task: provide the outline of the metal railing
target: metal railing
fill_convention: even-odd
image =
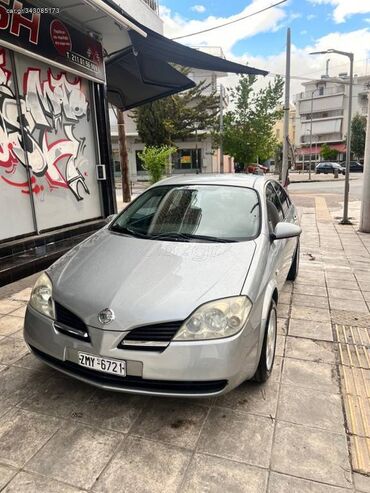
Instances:
[[[315,91],[314,98],[314,99],[318,98],[322,96],[326,96],[344,93],[344,86],[336,86],[334,87],[324,88],[323,90],[319,92],[315,89],[311,91],[302,92],[297,94],[296,96],[296,100],[308,99],[312,99],[312,95]]]
[[[158,0],[143,0],[150,8],[158,14],[159,12],[159,5],[157,1]]]

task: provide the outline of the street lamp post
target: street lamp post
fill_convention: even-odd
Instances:
[[[312,52],[311,55],[318,54],[324,54],[333,53],[345,56],[349,58],[350,62],[350,76],[349,91],[348,114],[347,136],[346,149],[347,147],[346,156],[346,168],[345,181],[344,200],[343,217],[340,223],[343,224],[352,224],[348,216],[349,190],[350,159],[351,145],[351,132],[352,110],[353,77],[353,67],[354,55],[353,53],[341,51],[333,49],[329,49],[325,51]]]

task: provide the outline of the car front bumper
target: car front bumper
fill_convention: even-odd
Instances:
[[[117,347],[123,336],[123,332],[103,330],[88,326],[91,342],[83,341],[60,333],[55,329],[53,321],[28,306],[25,318],[24,331],[25,341],[36,356],[49,365],[75,378],[104,389],[131,393],[191,397],[204,397],[226,393],[243,381],[253,376],[256,370],[258,355],[259,327],[247,326],[235,336],[223,339],[207,341],[171,342],[163,352],[157,352],[121,349]],[[123,377],[85,368],[79,365],[78,355],[80,351],[97,356],[122,360],[126,361],[127,376]]]

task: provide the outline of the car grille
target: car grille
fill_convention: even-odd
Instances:
[[[228,380],[201,381],[191,381],[159,380],[145,379],[141,377],[127,375],[126,377],[107,374],[97,371],[85,368],[77,364],[70,361],[63,361],[46,354],[31,346],[32,351],[41,359],[45,362],[55,367],[72,375],[88,380],[92,383],[109,386],[118,390],[146,391],[156,393],[173,393],[186,395],[187,394],[197,394],[202,395],[216,393],[224,389],[228,383]]]
[[[118,347],[122,349],[131,350],[162,351],[166,348],[181,326],[183,322],[181,321],[173,321],[164,323],[143,326],[135,328],[128,333],[119,344]]]
[[[54,300],[55,311],[56,315],[56,321],[54,322],[54,326],[57,331],[66,335],[82,340],[86,341],[90,341],[89,333],[87,327],[83,321],[76,315],[60,304]]]

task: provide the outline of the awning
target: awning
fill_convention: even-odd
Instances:
[[[133,45],[113,54],[105,60],[108,95],[108,99],[113,105],[126,110],[168,95],[176,93],[194,86],[194,82],[173,67],[170,63],[192,68],[197,68],[212,71],[246,74],[265,75],[269,72],[233,62],[193,49],[171,40],[142,25],[125,13],[126,17],[148,34],[145,38],[133,30],[129,30],[129,36]]]
[[[320,154],[321,150],[321,145],[316,146],[314,143],[311,148],[309,147],[304,147],[296,149],[296,154],[299,155]],[[339,153],[345,153],[346,151],[346,144],[342,143],[337,143],[339,144],[329,144],[330,148],[335,150]]]

